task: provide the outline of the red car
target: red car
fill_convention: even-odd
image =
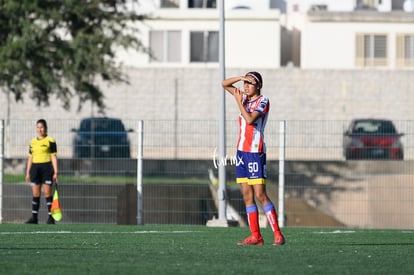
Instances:
[[[405,134],[398,133],[392,121],[380,119],[354,119],[351,123],[348,129],[344,134],[343,143],[344,155],[346,160],[353,159],[382,159],[403,160],[404,156],[403,150],[403,146],[401,142],[401,137]]]

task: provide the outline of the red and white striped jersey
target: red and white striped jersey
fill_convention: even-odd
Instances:
[[[252,113],[256,111],[260,113],[259,117],[252,125],[248,125],[245,120],[241,114],[239,116],[239,123],[240,129],[239,136],[237,144],[237,150],[245,152],[258,153],[265,153],[266,149],[264,141],[264,131],[267,120],[270,107],[270,103],[269,99],[265,96],[261,95],[254,99],[250,101],[248,100],[246,94],[243,97],[243,105],[247,111],[247,112]]]

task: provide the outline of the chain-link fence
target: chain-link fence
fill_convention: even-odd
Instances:
[[[340,226],[378,228],[414,228],[414,156],[413,151],[414,121],[394,121],[397,134],[383,133],[379,135],[346,133],[351,121],[285,121],[285,176],[284,213],[287,226]],[[138,120],[58,120],[48,119],[48,134],[56,139],[58,147],[61,202],[64,212],[62,223],[90,223],[137,224],[137,190]],[[217,166],[224,162],[218,155],[218,121],[198,121],[192,120],[166,121],[144,121],[143,146],[143,224],[204,224],[218,214],[216,196]],[[30,139],[36,136],[35,126],[36,120],[4,120],[4,170],[2,192],[2,222],[22,222],[29,217],[31,209],[31,188],[24,181],[24,173]],[[226,122],[227,209],[236,213],[231,217],[240,225],[245,225],[245,210],[239,188],[234,182],[234,164],[230,161],[234,155],[238,132],[237,121],[231,120]],[[268,193],[277,206],[278,194],[280,121],[268,121],[265,134],[268,160]],[[40,215],[46,220],[45,205],[43,198]],[[392,152],[402,151],[402,159]],[[347,155],[348,150],[356,150],[354,155]]]

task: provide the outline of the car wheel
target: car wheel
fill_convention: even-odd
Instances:
[[[351,160],[352,159],[351,154],[349,149],[347,149],[345,153],[345,159],[347,160]]]

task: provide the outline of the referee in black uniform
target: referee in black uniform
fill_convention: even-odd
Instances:
[[[56,224],[50,212],[53,198],[52,193],[52,184],[58,182],[58,172],[57,149],[56,141],[51,137],[47,135],[47,122],[43,119],[39,119],[36,123],[36,127],[37,137],[32,139],[30,143],[29,153],[26,171],[26,182],[30,183],[32,188],[32,217],[25,223],[30,224],[38,224],[38,213],[40,205],[40,199],[42,188],[49,214],[46,224]]]

